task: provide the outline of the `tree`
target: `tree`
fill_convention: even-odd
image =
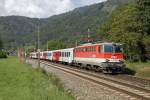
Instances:
[[[137,19],[138,22],[140,26],[139,29],[140,32],[144,33],[148,33],[150,36],[150,0],[136,0],[136,4],[137,6],[136,7],[138,11],[137,14],[138,14]]]
[[[51,50],[63,49],[67,47],[67,44],[60,40],[52,40],[48,41],[48,49]]]
[[[138,16],[137,11],[138,13],[138,9],[134,6],[136,5],[130,4],[131,5],[127,4],[129,5],[124,5],[117,8],[116,10],[112,12],[112,14],[108,20],[104,25],[105,26],[101,27],[99,32],[105,32],[105,34],[104,36],[109,40],[114,42],[118,42],[124,44],[124,51],[126,55],[126,56],[130,58],[130,60],[138,60],[145,61],[145,53],[146,55],[145,49],[144,38],[146,34],[144,33],[139,32],[139,31],[142,21],[139,26],[139,23],[137,20]]]
[[[0,39],[0,50],[2,50],[3,46],[3,44],[1,38]]]
[[[145,55],[148,54],[150,46],[149,43],[150,45],[150,0],[136,0],[137,15],[137,21],[136,21],[139,26],[139,31],[137,31],[137,32],[142,34],[141,38],[143,42],[139,45],[142,47],[145,47],[144,49],[142,48],[141,49],[142,52],[141,53]],[[143,55],[142,58],[145,58]]]

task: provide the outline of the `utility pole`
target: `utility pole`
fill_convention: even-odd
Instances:
[[[40,68],[40,39],[39,26],[39,22],[37,28],[38,28],[37,32],[38,30],[38,68]]]
[[[78,40],[76,40],[75,45],[77,48],[78,44]]]
[[[47,52],[49,50],[48,45],[48,40],[47,43]]]
[[[88,42],[90,42],[90,29],[88,29]]]

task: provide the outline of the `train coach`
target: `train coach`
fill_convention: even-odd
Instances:
[[[50,52],[52,52],[51,61],[64,63],[65,64],[72,64],[73,60],[73,49],[75,48],[66,48],[68,49],[63,49],[52,51]]]
[[[123,55],[122,51],[121,44],[115,43],[103,43],[93,44],[89,43],[87,44],[83,44],[85,45],[78,46],[74,48],[60,49],[61,50],[46,51],[40,52],[40,59],[45,60],[47,60],[55,62],[59,62],[59,63],[75,65],[79,67],[85,68],[90,70],[101,71],[104,73],[120,73],[124,69],[125,65],[123,61]],[[32,58],[38,58],[37,54],[34,52],[35,53],[31,53],[30,56]]]
[[[30,58],[35,59],[37,58],[37,52],[34,52],[30,53]]]
[[[73,54],[73,52],[74,48],[67,48],[69,49],[64,49],[60,50],[61,54],[60,55],[60,62],[64,63],[65,64],[72,64],[74,59]]]

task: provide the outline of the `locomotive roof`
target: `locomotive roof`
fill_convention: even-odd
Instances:
[[[119,43],[112,43],[114,42],[108,43],[110,42],[106,42],[102,43],[94,43],[96,44],[90,43],[83,44],[79,46],[76,47],[82,47],[89,46],[102,45],[106,44],[109,45],[123,45]]]

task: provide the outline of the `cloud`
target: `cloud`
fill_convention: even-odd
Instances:
[[[103,1],[107,1],[105,0],[0,0],[0,16],[16,15],[32,17],[38,17],[42,18],[51,16],[57,14],[63,13],[71,10],[75,8],[80,7],[85,5],[89,5],[95,3],[101,2]]]

